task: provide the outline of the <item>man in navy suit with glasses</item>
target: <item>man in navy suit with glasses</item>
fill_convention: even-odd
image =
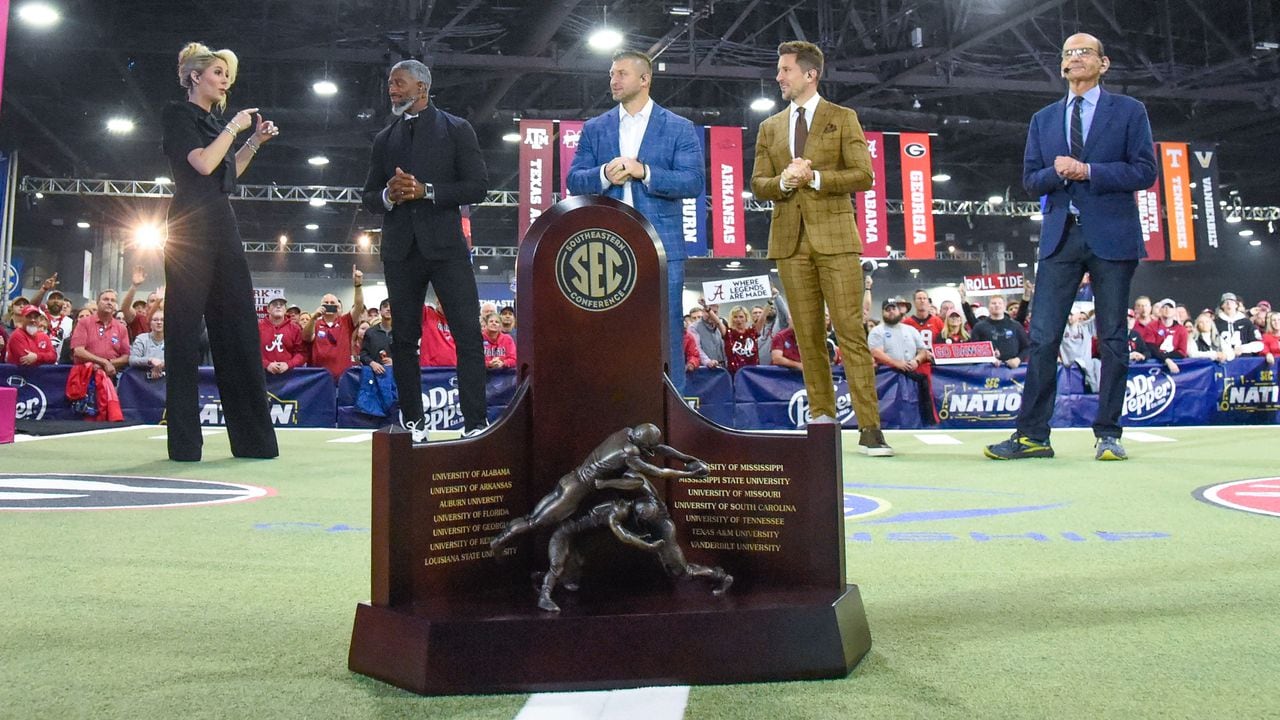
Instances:
[[[1024,156],[1023,185],[1030,194],[1045,197],[1029,361],[1016,430],[1010,439],[987,447],[984,454],[991,459],[1016,459],[1054,456],[1048,437],[1056,392],[1056,362],[1063,331],[1082,277],[1087,271],[1092,281],[1101,364],[1097,414],[1093,425],[1097,460],[1124,460],[1127,456],[1121,444],[1120,416],[1123,408],[1128,368],[1126,313],[1131,279],[1140,259],[1145,256],[1140,220],[1134,192],[1153,185],[1157,171],[1151,130],[1145,106],[1135,99],[1103,90],[1099,83],[1111,64],[1099,39],[1084,33],[1071,35],[1063,44],[1061,68],[1070,92],[1063,98],[1036,113],[1031,120]]]

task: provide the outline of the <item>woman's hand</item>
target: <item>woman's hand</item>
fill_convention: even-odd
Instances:
[[[266,142],[279,134],[279,130],[272,121],[263,119],[261,114],[255,115],[256,121],[255,132],[254,137],[259,145]]]

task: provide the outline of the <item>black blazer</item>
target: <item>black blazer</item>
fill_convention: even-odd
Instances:
[[[488,190],[487,172],[474,130],[467,121],[428,105],[416,119],[411,148],[407,122],[399,117],[374,138],[369,174],[362,191],[362,205],[372,213],[385,214],[380,250],[385,262],[402,260],[408,256],[415,243],[423,257],[437,259],[469,255],[461,227],[460,206],[482,202]],[[397,167],[434,186],[435,200],[418,200],[396,205],[389,212],[383,202],[382,193]]]

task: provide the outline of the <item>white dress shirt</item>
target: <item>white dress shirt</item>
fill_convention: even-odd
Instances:
[[[799,116],[798,109],[803,106],[806,122],[811,136],[813,132],[813,118],[821,97],[816,93],[800,107],[793,101],[789,104],[788,143],[792,158],[797,157],[794,140],[796,123]],[[813,178],[809,184],[815,190],[820,189],[820,178],[819,174],[815,169]],[[783,192],[792,192],[783,186]]]
[[[619,153],[622,158],[638,158],[642,141],[655,103],[650,98],[641,109],[632,115],[620,104],[618,108],[619,116]],[[623,186],[623,202],[634,207],[631,185],[632,180],[628,180]],[[600,166],[601,191],[607,190],[611,185],[605,173],[605,165]],[[647,187],[650,180],[649,169],[646,164],[643,181]]]

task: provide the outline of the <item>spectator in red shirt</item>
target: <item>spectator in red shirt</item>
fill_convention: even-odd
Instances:
[[[29,304],[23,308],[18,318],[19,323],[9,338],[6,347],[7,363],[30,366],[56,363],[57,354],[53,343],[48,334],[41,330],[37,320],[43,315],[37,306]]]
[[[1186,328],[1176,320],[1176,304],[1173,300],[1166,298],[1156,303],[1157,317],[1143,326],[1137,328],[1150,349],[1152,357],[1162,361],[1171,375],[1181,372],[1175,360],[1187,357],[1188,334]]]
[[[282,374],[293,368],[305,365],[306,359],[301,327],[288,318],[286,312],[287,300],[282,297],[275,297],[269,302],[266,309],[266,317],[260,320],[258,325],[263,366],[266,372],[273,374]]]
[[[362,272],[353,265],[353,282],[354,292],[353,305],[349,313],[341,313],[342,305],[337,296],[331,293],[324,295],[320,306],[303,328],[303,340],[310,343],[310,366],[326,368],[336,381],[352,364],[352,340],[358,323],[363,320],[365,312],[362,287]]]
[[[457,367],[456,345],[446,318],[434,305],[428,303],[423,305],[422,316],[422,334],[420,344],[420,367]]]
[[[913,313],[902,319],[903,323],[916,329],[920,333],[926,348],[931,349],[935,339],[942,335],[944,327],[944,322],[942,318],[932,312],[932,302],[925,289],[917,289],[913,295]]]
[[[741,367],[758,364],[758,352],[757,348],[758,332],[750,323],[747,311],[743,306],[736,306],[731,309],[729,316],[730,326],[724,333],[724,350],[727,361],[726,367],[732,375]]]
[[[777,333],[774,337],[771,352],[772,364],[793,369],[797,371],[803,371],[801,358],[793,328],[785,328]]]
[[[512,368],[516,366],[516,348],[514,340],[502,331],[502,322],[498,313],[492,312],[484,317],[483,345],[486,367],[493,369]]]
[[[146,281],[147,276],[144,268],[139,265],[134,268],[131,279],[132,283],[120,303],[124,322],[128,328],[131,342],[139,336],[150,332],[150,318],[159,305],[160,294],[155,291],[149,293],[145,302],[140,300],[135,301],[134,296],[139,286]]]
[[[1268,312],[1267,318],[1262,337],[1263,349],[1266,358],[1266,362],[1270,364],[1275,362],[1276,357],[1280,355],[1280,313],[1274,312]]]
[[[80,321],[74,329],[71,342],[75,364],[92,363],[100,366],[109,377],[115,377],[120,369],[128,365],[130,346],[127,327],[115,317],[117,299],[116,290],[108,289],[99,293],[96,305],[96,314]]]

